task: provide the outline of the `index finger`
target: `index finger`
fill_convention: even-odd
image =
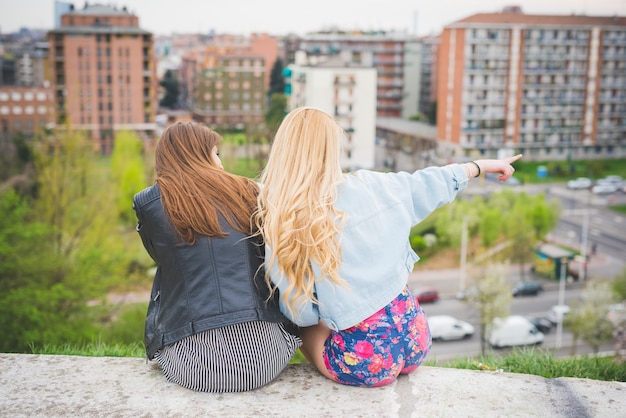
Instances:
[[[522,158],[523,154],[518,154],[514,156],[506,159],[504,160],[508,163],[511,164],[516,161]]]

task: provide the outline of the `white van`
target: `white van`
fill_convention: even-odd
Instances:
[[[544,340],[545,336],[525,317],[516,315],[517,316],[510,316],[504,319],[497,318],[492,325],[492,329],[489,335],[489,342],[492,347],[497,348],[530,345],[536,345],[541,344]]]
[[[433,316],[428,316],[427,319],[431,334],[432,340],[451,340],[469,338],[474,334],[474,328],[471,324],[448,315],[435,315]]]

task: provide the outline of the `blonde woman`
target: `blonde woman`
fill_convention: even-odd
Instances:
[[[146,357],[158,360],[167,379],[189,389],[206,392],[237,392],[255,389],[271,381],[285,368],[300,344],[300,340],[286,331],[285,324],[290,323],[281,313],[263,278],[263,245],[251,223],[251,217],[257,205],[258,185],[249,179],[224,172],[217,150],[222,137],[205,126],[193,123],[178,123],[167,127],[157,145],[155,156],[156,184],[135,195],[133,204],[138,220],[137,230],[146,249],[157,265],[145,326]]]
[[[511,164],[522,156],[499,160],[486,160],[428,168],[411,173],[383,173],[361,170],[351,174],[343,174],[340,165],[340,146],[344,133],[330,115],[318,109],[303,106],[288,114],[277,131],[267,165],[261,176],[262,187],[256,221],[265,239],[266,280],[280,295],[280,306],[283,313],[300,327],[303,353],[325,377],[342,384],[357,386],[381,386],[393,382],[398,376],[416,370],[432,346],[426,316],[407,287],[407,278],[418,258],[409,245],[410,229],[439,207],[452,201],[471,179],[484,172],[497,173],[502,182],[515,172]]]

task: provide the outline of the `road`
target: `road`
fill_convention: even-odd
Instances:
[[[441,300],[432,304],[423,304],[422,306],[427,315],[442,315],[447,314],[466,321],[474,325],[476,332],[472,338],[464,340],[450,341],[435,341],[428,357],[429,360],[448,360],[460,357],[474,357],[480,355],[479,317],[477,311],[468,302],[450,298]],[[556,289],[547,291],[537,296],[529,296],[514,298],[511,308],[511,315],[521,315],[539,317],[544,317],[551,306],[555,304],[558,299],[558,293]],[[558,357],[569,356],[573,340],[570,333],[563,331],[560,350],[554,354]],[[556,349],[556,329],[554,328],[545,335],[545,339],[541,347],[552,350]],[[570,305],[573,300],[579,298],[581,291],[581,285],[574,288],[566,289],[565,296],[565,303]],[[578,342],[575,354],[587,354],[593,352],[592,348],[583,342]],[[599,351],[607,351],[612,350],[611,344],[604,344]],[[498,350],[499,353],[507,350]]]
[[[530,194],[545,193],[547,199],[558,199],[563,210],[557,226],[547,238],[552,241],[578,249],[587,243],[586,251],[590,258],[588,273],[588,278],[612,278],[623,272],[626,265],[626,217],[607,208],[608,204],[626,204],[626,194],[618,193],[608,196],[593,195],[589,190],[570,190],[560,184],[516,186],[512,189]],[[433,286],[439,289],[443,299],[434,304],[424,304],[424,309],[428,315],[448,314],[473,324],[477,332],[471,339],[458,341],[434,342],[431,353],[428,358],[432,360],[446,360],[461,357],[480,355],[480,341],[477,312],[466,302],[455,299],[454,295],[459,287],[460,271],[456,269],[441,271],[422,271],[418,268],[409,278],[409,285],[412,290],[422,286]],[[552,306],[558,303],[558,286],[553,281],[543,294],[535,297],[514,298],[511,308],[511,314],[527,315],[543,317]],[[484,182],[479,184],[471,184],[465,193],[486,195],[506,186]],[[584,283],[575,283],[566,285],[565,303],[569,304],[580,296]],[[555,356],[569,356],[572,344],[572,335],[564,330],[560,349]],[[550,349],[556,349],[556,333],[554,329],[547,335],[542,347]],[[507,277],[512,284],[520,279],[519,269],[512,265]],[[584,343],[579,341],[576,351],[577,355],[591,353],[593,349]],[[612,351],[611,343],[600,347],[600,351]],[[591,256],[591,246],[595,243],[598,252]]]

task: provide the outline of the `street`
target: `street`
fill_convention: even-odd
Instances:
[[[458,357],[474,357],[480,355],[480,349],[479,320],[477,311],[468,302],[451,298],[443,299],[436,303],[421,305],[427,315],[450,315],[468,322],[472,324],[476,330],[474,336],[469,339],[452,341],[435,341],[428,357],[429,360],[449,360]],[[558,290],[547,290],[538,296],[529,296],[513,298],[510,315],[520,315],[538,317],[544,317],[551,306],[556,304],[558,299]],[[561,350],[555,353],[555,357],[562,357],[569,356],[572,344],[572,338],[571,334],[563,330]],[[556,347],[556,326],[545,335],[545,339],[541,347],[553,351]],[[580,296],[581,286],[577,284],[575,288],[566,288],[565,303],[569,305]],[[587,354],[593,352],[592,348],[583,342],[579,340],[575,354]],[[612,351],[612,344],[605,344],[599,351]],[[508,350],[498,350],[495,352],[505,352]]]
[[[548,236],[548,240],[576,249],[585,250],[590,257],[588,267],[587,278],[612,278],[624,271],[626,256],[626,217],[607,208],[607,204],[626,204],[626,193],[617,193],[613,196],[597,196],[586,190],[569,190],[563,185],[539,185],[517,186],[512,189],[530,194],[545,192],[547,199],[559,199],[563,210],[557,226]],[[447,360],[459,357],[472,357],[480,354],[479,320],[477,311],[467,302],[456,299],[455,296],[460,287],[460,269],[454,269],[433,271],[420,269],[419,264],[409,278],[409,286],[411,290],[426,286],[432,286],[439,290],[442,298],[437,303],[421,305],[428,315],[450,315],[473,324],[476,331],[473,337],[467,340],[434,342],[428,360]],[[551,306],[558,304],[558,282],[543,280],[545,292],[537,296],[528,296],[513,299],[510,314],[544,317]],[[464,193],[486,195],[506,186],[485,182],[478,184],[471,184]],[[568,282],[565,289],[565,303],[571,306],[571,302],[579,298],[585,282]],[[558,357],[570,356],[572,343],[572,335],[563,329],[560,351],[554,353]],[[556,328],[553,328],[546,336],[541,347],[551,350],[556,348]],[[512,284],[520,280],[519,266],[510,266],[506,278]],[[586,354],[594,352],[586,343],[579,341],[576,350],[576,354]],[[612,344],[605,344],[599,351],[609,351],[613,349]],[[591,247],[594,243],[598,253],[592,254]],[[526,277],[531,277],[528,264]]]

